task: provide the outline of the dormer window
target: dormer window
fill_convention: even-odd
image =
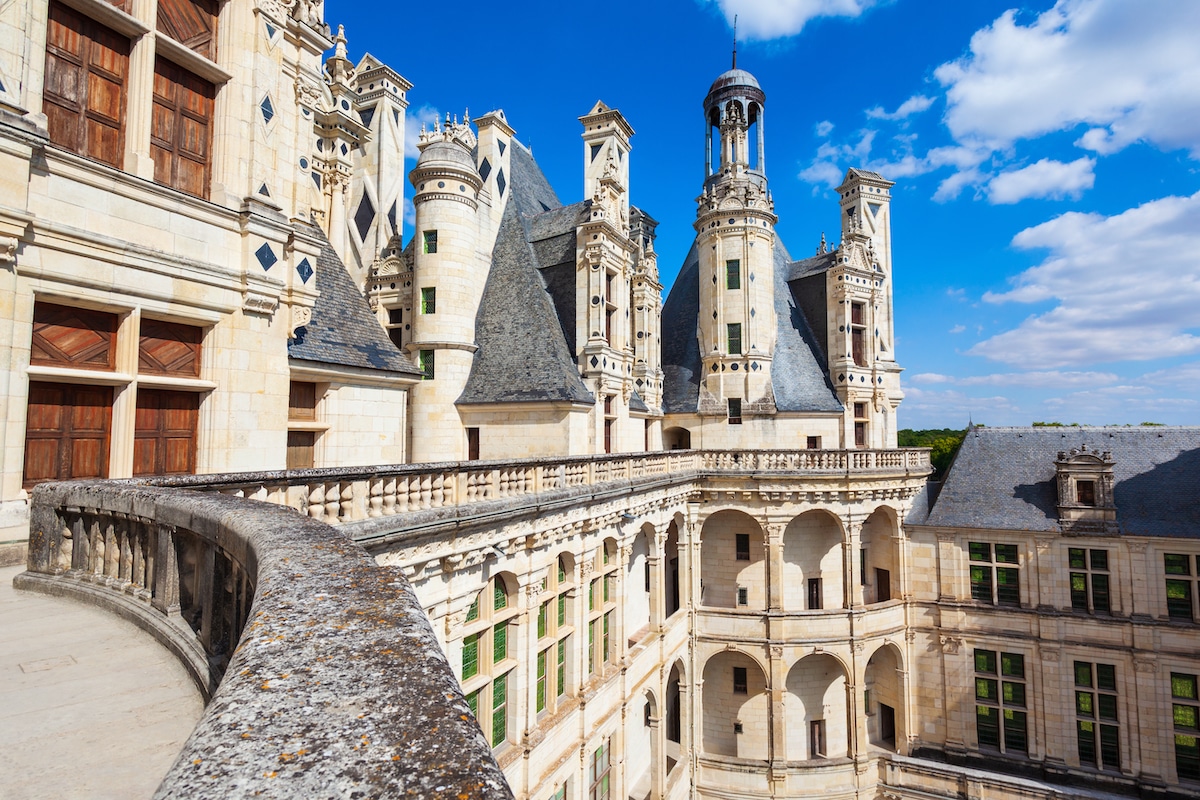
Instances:
[[[1114,461],[1111,452],[1089,450],[1085,444],[1078,448],[1059,453],[1055,463],[1057,478],[1059,522],[1063,532],[1070,534],[1114,534],[1119,532],[1114,499]]]

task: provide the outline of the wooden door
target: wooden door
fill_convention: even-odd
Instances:
[[[129,50],[128,39],[59,3],[51,1],[49,9],[43,106],[51,142],[69,150],[119,168],[123,163],[123,122],[125,113]]]
[[[315,463],[315,432],[307,431],[289,431],[287,439],[287,461],[286,466],[289,470],[313,468]]]
[[[194,474],[196,458],[196,435],[198,420],[199,394],[190,392],[142,389],[138,391],[135,426],[133,475],[138,476],[147,475]]]
[[[890,584],[890,571],[885,569],[876,568],[876,602],[885,602],[892,599]]]
[[[107,476],[113,395],[113,388],[79,385],[30,382],[27,412],[25,458],[23,482],[26,489],[45,480],[102,477]]]

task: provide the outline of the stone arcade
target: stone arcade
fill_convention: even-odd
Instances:
[[[779,238],[766,167],[766,92],[745,69],[720,74],[704,99],[706,177],[698,201],[694,244],[664,304],[655,251],[656,220],[632,202],[633,125],[602,101],[582,116],[583,201],[564,205],[502,111],[448,118],[422,134],[416,168],[404,174],[403,135],[410,83],[370,54],[352,63],[344,34],[325,25],[320,0],[14,0],[0,9],[0,343],[6,379],[0,390],[0,554],[29,563],[19,586],[77,596],[138,620],[184,659],[211,706],[161,789],[162,796],[340,794],[554,798],[1047,798],[1125,794],[1200,798],[1198,430],[1188,429],[973,430],[943,485],[928,484],[928,452],[895,447],[900,388],[892,315],[891,181],[851,168],[839,188],[840,244],[795,261]],[[415,230],[401,231],[406,185],[413,193]],[[289,711],[312,708],[299,732]]]

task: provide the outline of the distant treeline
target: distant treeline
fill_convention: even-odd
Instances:
[[[966,431],[946,428],[922,430],[902,429],[897,432],[897,439],[899,447],[931,447],[931,462],[935,472],[931,479],[941,480],[965,437]]]

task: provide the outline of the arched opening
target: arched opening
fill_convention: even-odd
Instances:
[[[715,654],[705,665],[703,675],[702,713],[703,723],[702,749],[705,754],[759,760],[767,760],[769,751],[769,696],[763,671],[757,662],[746,653],[728,651]]]
[[[884,602],[902,597],[900,566],[899,541],[896,537],[898,527],[896,515],[890,508],[882,507],[870,515],[863,526],[860,538],[860,558],[861,582],[863,586],[863,602],[867,604]]]
[[[755,519],[740,511],[724,510],[714,514],[705,521],[702,529],[701,566],[701,606],[763,610],[766,606],[766,576],[762,528]]]
[[[668,535],[663,549],[662,560],[664,576],[664,617],[669,618],[680,610],[680,581],[679,545],[678,524],[674,519],[668,527]]]
[[[783,608],[790,611],[844,608],[843,551],[843,534],[840,521],[827,511],[815,510],[803,513],[791,521],[784,531]]]
[[[751,102],[748,107],[747,150],[747,164],[751,170],[762,171],[761,152],[762,140],[760,136],[760,114],[761,108],[757,103]]]
[[[625,728],[625,776],[630,800],[646,800],[653,795],[653,769],[659,758],[657,729],[659,724],[658,704],[652,692],[648,691],[632,699],[630,712],[626,715]]]
[[[868,740],[871,745],[895,752],[903,752],[900,747],[907,741],[904,716],[904,691],[901,669],[902,662],[899,652],[893,645],[885,644],[875,651],[868,662],[865,673],[865,712],[867,717]]]
[[[575,591],[574,560],[569,553],[562,553],[556,558],[547,575],[538,598],[536,629],[537,646],[535,708],[537,714],[552,713],[567,695],[573,692],[574,675],[570,660],[573,615],[570,608]]]
[[[666,729],[665,733],[666,745],[666,768],[668,775],[673,771],[682,759],[681,749],[682,733],[684,726],[684,713],[686,706],[683,700],[681,689],[683,674],[682,664],[677,662],[672,665],[666,686],[665,705]]]
[[[649,630],[650,616],[651,581],[647,532],[644,527],[633,539],[624,584],[624,595],[621,600],[624,616],[624,630],[629,642],[639,641]],[[650,529],[652,536],[653,528],[647,525]]]
[[[509,700],[517,695],[516,678],[518,627],[520,617],[518,579],[512,573],[500,572],[490,578],[487,585],[475,598],[467,610],[462,626],[460,680],[470,709],[492,747],[499,747],[513,735],[516,728],[514,715],[510,713]]]
[[[691,449],[691,434],[688,429],[680,427],[673,427],[663,430],[663,446],[665,450],[684,450]]]
[[[710,110],[707,120],[707,139],[706,148],[708,164],[706,173],[710,176],[719,172],[721,164],[720,110],[717,106]]]
[[[785,718],[787,722],[787,759],[795,761],[815,760],[847,757],[849,750],[846,674],[840,661],[829,654],[816,654],[805,657],[795,664],[788,674],[785,704]]]

